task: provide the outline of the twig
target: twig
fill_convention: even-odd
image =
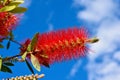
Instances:
[[[18,57],[22,55],[21,54],[17,54],[17,55],[10,57],[3,58],[3,63],[8,61],[13,60],[13,59]],[[19,59],[18,61],[20,61]]]
[[[10,41],[11,41],[21,46],[24,46],[15,40],[10,39]]]
[[[8,40],[17,44],[21,46],[24,46],[22,44],[17,41],[12,39],[8,37],[5,37],[0,40],[8,39]]]

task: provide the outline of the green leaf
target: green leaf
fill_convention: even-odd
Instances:
[[[27,60],[25,60],[26,63],[29,69],[32,73],[33,75],[34,73],[34,72],[31,66]]]
[[[10,62],[5,62],[7,63],[3,63],[4,65],[9,66],[14,66],[14,64]]]
[[[34,50],[34,46],[36,45],[38,39],[37,35],[38,37],[39,33],[36,33],[33,38],[31,42],[28,46],[27,51],[31,51]]]
[[[34,68],[38,71],[40,71],[40,64],[37,58],[32,54],[31,55],[31,61]]]
[[[26,11],[27,9],[28,8],[21,7],[17,7],[11,11],[9,12],[14,13],[22,13]]]
[[[1,72],[2,64],[2,58],[0,56],[0,70]]]
[[[29,52],[25,52],[25,54],[24,52],[22,56],[21,56],[23,60],[25,60],[28,53]]]
[[[2,65],[1,71],[5,72],[12,73],[11,69],[8,67],[4,65]]]
[[[8,5],[0,9],[0,12],[10,11],[16,8],[18,6],[14,5]]]
[[[12,5],[10,4],[14,5],[12,4],[18,5],[24,3],[24,0],[15,0],[17,1],[13,1],[9,4]]]
[[[0,48],[4,48],[5,47],[1,44],[0,43]]]
[[[10,47],[10,41],[8,41],[6,48],[9,49]]]

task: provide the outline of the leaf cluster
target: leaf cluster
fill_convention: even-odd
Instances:
[[[20,7],[19,5],[24,3],[24,0],[8,0],[10,1],[6,0],[4,0],[1,2],[3,6],[4,7],[0,8],[0,12],[7,12],[5,11],[10,12],[15,14],[18,13],[16,14],[21,13],[22,13],[26,11],[27,9],[28,8]]]

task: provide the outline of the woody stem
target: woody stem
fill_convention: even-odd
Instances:
[[[3,59],[3,63],[11,60],[20,56],[21,56],[21,54],[17,54],[17,55],[9,57],[7,57]],[[20,61],[19,58],[18,61]]]

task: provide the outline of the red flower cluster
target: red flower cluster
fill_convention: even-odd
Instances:
[[[14,29],[18,22],[18,20],[17,16],[16,16],[9,12],[0,12],[0,37],[4,37],[8,35],[10,31]]]
[[[86,28],[79,28],[73,27],[75,28],[70,28],[66,30],[53,31],[48,33],[39,34],[37,37],[38,39],[36,45],[34,49],[34,51],[30,52],[35,56],[36,56],[39,61],[40,64],[51,64],[55,62],[60,62],[65,60],[69,60],[74,58],[78,58],[85,55],[85,54],[88,50],[87,46],[86,48],[86,44],[89,40],[88,39],[88,34],[86,30],[84,29]],[[28,39],[23,45],[24,47],[22,48],[26,48],[30,42]],[[25,50],[26,49],[21,49],[22,51],[20,52],[24,52]]]
[[[85,46],[86,44],[86,40],[88,39],[88,35],[86,30],[83,28],[69,28],[71,29],[56,31],[57,32],[52,31],[54,32],[45,33],[41,35],[38,36],[38,42],[36,46],[36,50],[39,50],[45,52],[45,54],[47,54],[49,59],[49,63],[58,62],[60,62],[64,60],[69,60],[73,58],[77,58],[84,55],[87,51],[87,47]],[[39,59],[40,52],[39,54],[35,54],[35,56]]]

